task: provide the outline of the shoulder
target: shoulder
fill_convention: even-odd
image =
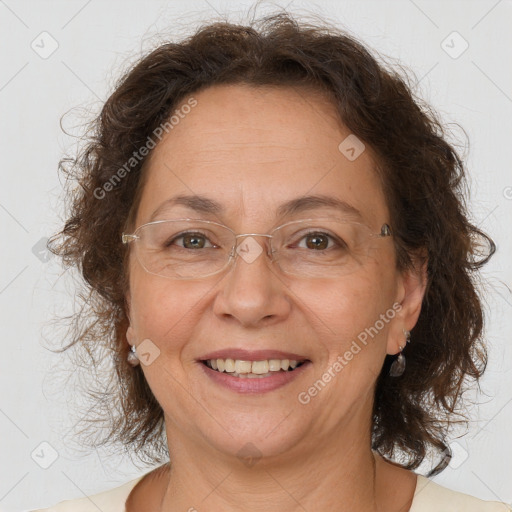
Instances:
[[[125,512],[125,503],[132,490],[136,485],[145,475],[139,477],[114,488],[89,496],[77,499],[63,501],[49,508],[30,511],[31,512],[98,512],[99,509],[103,512]]]
[[[466,494],[451,490],[436,483],[422,475],[418,475],[417,484],[411,508],[409,512],[512,512],[512,507],[504,503],[496,501],[485,501]]]

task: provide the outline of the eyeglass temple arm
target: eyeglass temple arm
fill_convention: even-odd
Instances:
[[[124,234],[123,232],[122,237],[122,243],[125,244],[126,244],[139,238],[137,235],[133,234]]]
[[[382,225],[380,233],[380,236],[384,237],[387,236],[391,236],[392,234],[389,224],[386,223]]]

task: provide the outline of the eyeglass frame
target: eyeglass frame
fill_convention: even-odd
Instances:
[[[237,234],[229,227],[218,222],[201,219],[186,218],[164,219],[148,222],[137,227],[132,233],[126,234],[123,232],[121,238],[123,244],[128,244],[142,238],[136,234],[141,229],[149,225],[152,225],[176,221],[199,221],[204,223],[217,225],[230,231],[234,236],[235,240],[224,266],[215,272],[199,277],[172,277],[154,273],[148,270],[137,257],[137,259],[146,272],[159,277],[176,280],[185,280],[200,279],[212,276],[220,273],[230,266],[230,264],[236,260],[236,250],[238,246],[237,239],[241,237],[250,236],[261,236],[272,239],[274,237],[273,233],[283,227],[290,224],[308,221],[337,220],[326,217],[320,218],[309,218],[290,221],[273,228],[268,234],[253,233]],[[389,223],[383,223],[379,233],[373,233],[370,227],[365,223],[358,221],[346,221],[348,222],[363,225],[369,229],[371,238],[382,238],[394,236]],[[273,254],[278,251],[273,249],[271,242],[270,245],[270,252],[266,251],[272,262],[274,262]]]

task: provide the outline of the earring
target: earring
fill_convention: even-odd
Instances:
[[[406,344],[410,342],[410,331],[403,330],[405,337],[405,343],[404,347],[399,346],[400,352],[397,359],[392,363],[389,374],[392,377],[399,377],[404,373],[405,369],[406,362],[405,357],[402,352]]]
[[[140,364],[139,358],[138,357],[136,351],[135,345],[132,345],[127,357],[128,362],[131,366],[135,367]]]

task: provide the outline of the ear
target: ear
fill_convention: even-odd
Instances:
[[[125,309],[126,317],[128,324],[128,326],[126,334],[126,338],[128,342],[130,345],[134,345],[135,339],[135,335],[133,327],[131,326],[130,313],[130,295],[128,291],[125,297]]]
[[[130,324],[127,330],[126,335],[127,340],[130,345],[134,345],[135,343],[135,334],[133,329]]]
[[[400,346],[404,347],[406,343],[406,338],[402,330],[411,331],[416,324],[420,314],[423,300],[425,294],[428,281],[428,275],[427,271],[428,261],[427,256],[423,253],[421,259],[417,258],[414,262],[414,267],[399,273],[397,290],[395,302],[393,307],[397,312],[390,326],[387,343],[387,354],[397,354],[400,350]]]

